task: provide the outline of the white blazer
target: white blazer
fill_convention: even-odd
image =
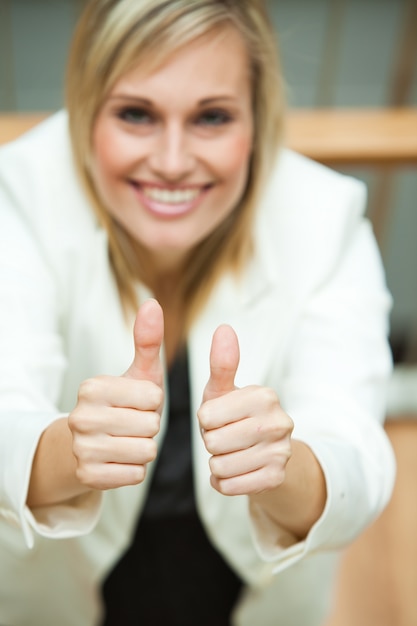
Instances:
[[[256,225],[256,254],[239,282],[225,275],[192,330],[188,341],[193,415],[193,450],[198,511],[211,540],[248,585],[233,619],[237,626],[319,626],[328,607],[337,550],[350,541],[377,516],[389,499],[394,479],[394,459],[381,425],[385,409],[386,383],[392,368],[386,336],[391,299],[386,289],[382,265],[369,223],[363,218],[365,194],[363,185],[284,149],[259,207]],[[92,626],[99,623],[100,603],[96,587],[129,542],[149,484],[152,466],[143,484],[78,498],[67,504],[30,511],[25,505],[32,458],[42,431],[52,421],[75,406],[79,383],[88,376],[125,372],[133,357],[132,327],[125,324],[108,258],[106,233],[98,225],[74,172],[69,144],[66,113],[60,112],[20,139],[0,149],[0,624],[7,626]],[[324,470],[328,493],[325,511],[302,543],[267,521],[259,511],[249,511],[247,496],[225,497],[210,488],[208,458],[199,433],[196,414],[209,373],[208,356],[213,330],[221,323],[232,324],[240,340],[241,358],[236,385],[258,384],[272,386],[295,423],[294,435],[312,447]],[[165,409],[159,439],[163,439],[167,416]]]

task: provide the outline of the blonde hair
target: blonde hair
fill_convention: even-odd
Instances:
[[[141,248],[110,215],[99,199],[90,174],[92,147],[92,136],[95,120],[103,102],[116,82],[124,75],[144,60],[156,67],[174,51],[199,36],[228,25],[233,25],[240,33],[246,45],[251,66],[254,126],[254,137],[247,185],[238,205],[224,222],[191,252],[192,260],[186,265],[179,288],[183,299],[187,328],[204,304],[215,282],[222,273],[229,270],[238,273],[252,253],[252,231],[254,211],[261,191],[276,156],[282,130],[284,102],[282,82],[275,37],[262,0],[89,0],[76,29],[70,53],[67,76],[67,105],[71,138],[76,167],[101,223],[108,232],[110,257],[121,299],[126,312],[138,306],[135,284],[138,280],[146,280],[146,256]]]

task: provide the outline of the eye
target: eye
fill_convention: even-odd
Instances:
[[[220,126],[229,123],[233,120],[232,116],[229,112],[219,109],[211,109],[201,113],[198,117],[196,121],[198,125],[207,126]]]
[[[132,124],[142,125],[152,123],[153,119],[151,114],[143,108],[139,107],[125,107],[117,112],[117,116],[123,121]]]

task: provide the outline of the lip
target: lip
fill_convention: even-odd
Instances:
[[[135,194],[144,208],[153,215],[160,218],[171,219],[185,216],[195,210],[202,201],[212,186],[211,184],[201,185],[170,185],[142,183],[131,180],[129,182]],[[168,202],[163,199],[164,191],[172,200]]]

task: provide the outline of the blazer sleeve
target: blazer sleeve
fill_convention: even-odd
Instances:
[[[288,271],[288,283],[293,285],[294,298],[298,301],[278,384],[280,403],[295,422],[293,437],[303,441],[313,450],[324,472],[327,488],[327,501],[325,510],[304,541],[284,549],[279,539],[282,534],[288,542],[287,534],[270,523],[259,510],[252,510],[256,541],[265,559],[275,561],[277,571],[308,553],[341,548],[349,543],[382,512],[391,495],[395,477],[395,459],[382,425],[385,417],[388,381],[393,367],[388,341],[389,317],[392,301],[386,286],[383,266],[370,224],[363,216],[365,194],[358,182],[346,180],[344,188],[332,189],[331,178],[328,186],[333,193],[334,210],[330,219],[316,211],[305,215],[305,239],[288,236],[286,255],[288,266],[297,267],[294,272]],[[343,203],[346,208],[335,215]]]
[[[5,146],[0,152],[0,516],[21,529],[28,545],[33,546],[34,532],[54,537],[71,536],[86,532],[94,525],[98,514],[98,497],[94,494],[54,507],[45,507],[32,511],[25,505],[33,458],[41,435],[48,425],[62,414],[58,408],[63,377],[66,369],[66,355],[61,323],[59,300],[52,267],[43,253],[32,223],[27,217],[37,201],[37,187],[27,163],[18,158],[20,151]],[[74,506],[77,510],[77,523],[74,524]]]

